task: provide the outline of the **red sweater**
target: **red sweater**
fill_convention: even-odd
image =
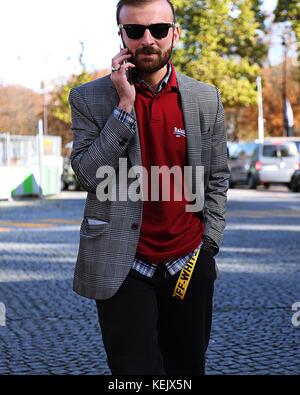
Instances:
[[[162,201],[162,179],[160,175],[159,190],[159,201],[151,201],[151,166],[167,166],[171,169],[175,165],[182,169],[182,184],[183,186],[184,167],[187,162],[187,153],[184,121],[175,70],[172,64],[172,72],[168,84],[156,96],[144,83],[136,84],[137,94],[135,104],[138,124],[142,158],[142,165],[148,170],[148,201],[144,201],[144,206],[140,237],[137,249],[137,258],[149,262],[156,263],[178,258],[193,251],[200,243],[204,229],[204,225],[197,213],[189,213],[185,211],[186,202],[183,192],[181,201],[174,201],[174,180],[171,176],[170,189],[170,201]]]

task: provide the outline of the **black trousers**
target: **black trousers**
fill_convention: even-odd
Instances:
[[[106,300],[96,301],[103,340],[107,355],[108,365],[113,375],[201,375],[205,373],[205,354],[209,341],[211,328],[214,281],[216,276],[214,259],[211,253],[201,250],[192,275],[184,300],[175,299],[172,295],[179,275],[170,276],[163,265],[159,265],[153,277],[149,278],[141,275],[132,269],[121,287],[113,297]]]

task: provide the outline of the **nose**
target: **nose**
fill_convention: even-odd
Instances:
[[[154,43],[154,39],[149,29],[146,29],[143,36],[141,40],[141,45],[146,46],[153,45]]]

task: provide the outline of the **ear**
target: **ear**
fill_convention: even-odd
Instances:
[[[177,45],[179,41],[180,37],[181,30],[179,25],[176,24],[175,28],[174,29],[173,46],[174,49]]]

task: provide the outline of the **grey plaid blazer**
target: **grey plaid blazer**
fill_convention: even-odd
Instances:
[[[71,90],[69,100],[72,114],[73,148],[71,155],[72,167],[82,185],[88,193],[84,211],[84,216],[80,229],[80,243],[73,284],[74,291],[87,298],[103,300],[112,297],[117,291],[130,271],[136,251],[142,217],[143,201],[111,201],[101,202],[96,199],[96,188],[99,183],[96,174],[98,167],[107,165],[112,166],[118,171],[119,158],[127,158],[131,166],[142,165],[138,128],[131,130],[111,114],[120,101],[109,76],[81,85]],[[201,187],[204,192],[205,201],[204,210],[200,214],[205,222],[205,234],[214,240],[219,247],[225,227],[225,209],[229,175],[225,132],[224,127],[224,113],[219,92],[216,88],[177,73],[178,84],[181,96],[187,141],[188,166],[204,166],[204,180],[197,180],[193,171],[193,192],[196,181],[202,183]],[[94,223],[88,218],[97,219],[102,223]]]

